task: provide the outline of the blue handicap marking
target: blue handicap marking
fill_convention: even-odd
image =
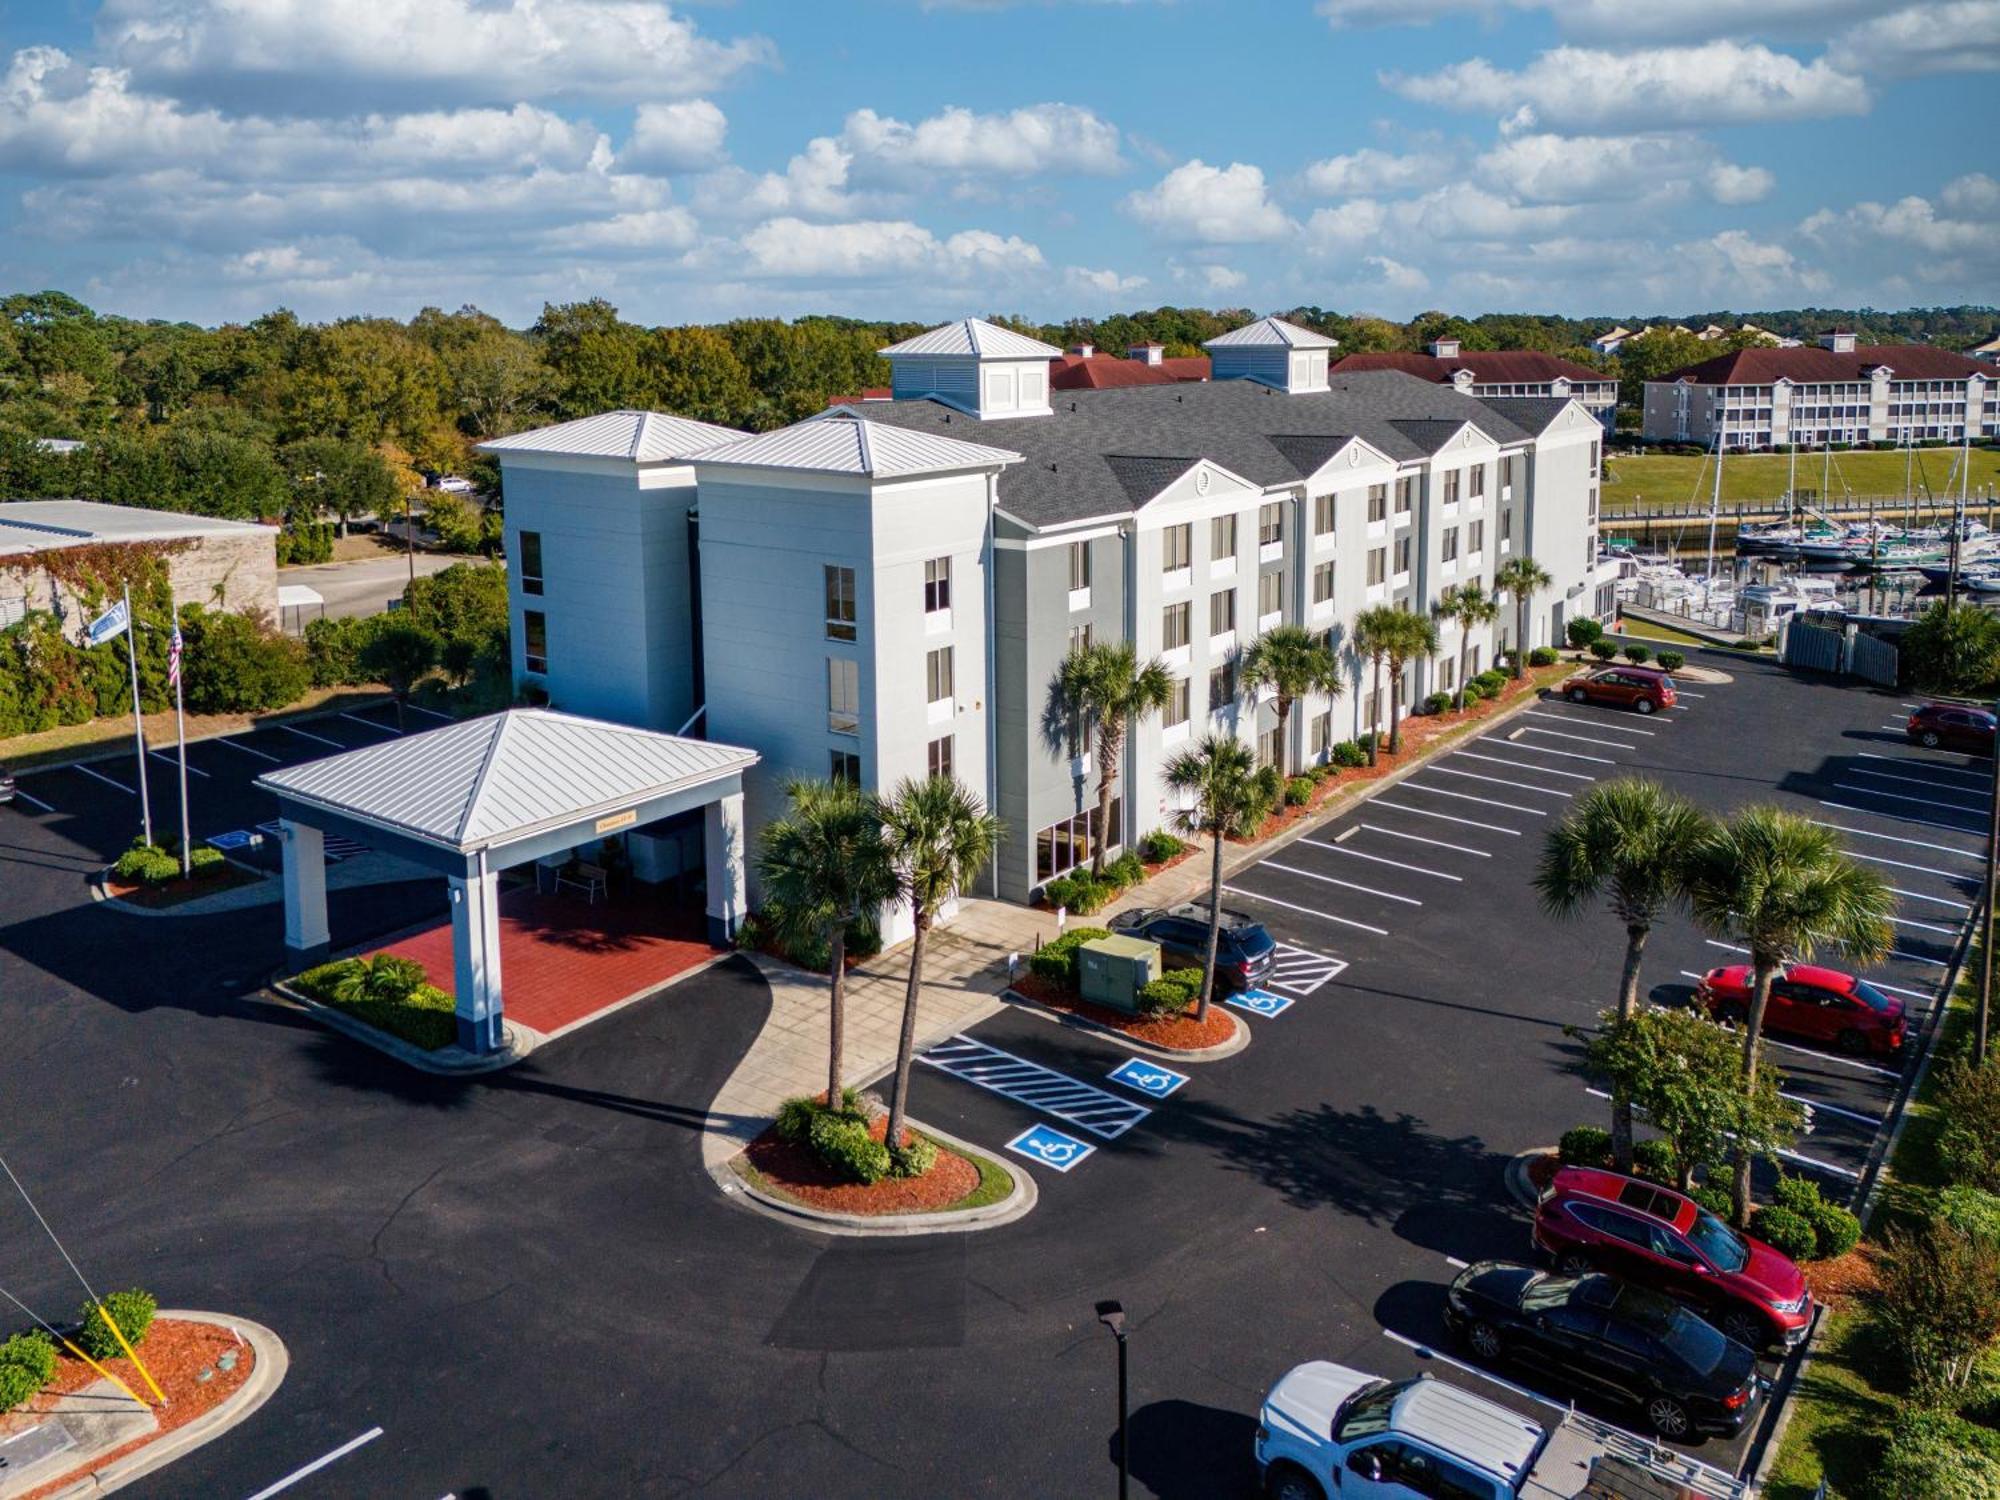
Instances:
[[[211,836],[206,841],[210,846],[220,850],[234,850],[249,847],[253,836],[246,830],[233,830]]]
[[[1188,1081],[1188,1077],[1158,1063],[1130,1056],[1108,1074],[1110,1079],[1154,1098],[1163,1099],[1171,1095]]]
[[[1007,1149],[1058,1172],[1066,1173],[1095,1151],[1096,1147],[1044,1124],[1036,1124],[1007,1143]]]
[[[1253,988],[1226,998],[1226,1004],[1266,1018],[1275,1017],[1291,1007],[1295,1002],[1292,998],[1279,995],[1261,988]]]

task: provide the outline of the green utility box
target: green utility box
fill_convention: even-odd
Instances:
[[[1078,981],[1082,999],[1133,1013],[1137,1013],[1139,991],[1162,973],[1162,953],[1158,943],[1128,936],[1112,935],[1083,944],[1078,950]]]

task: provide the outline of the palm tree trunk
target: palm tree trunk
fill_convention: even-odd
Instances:
[[[1524,677],[1526,668],[1528,621],[1528,600],[1525,595],[1517,599],[1517,630],[1514,648],[1513,677],[1518,680]]]
[[[1288,720],[1293,702],[1287,697],[1280,695],[1276,703],[1278,738],[1277,768],[1281,778],[1288,778],[1290,773],[1287,768],[1289,753]]]
[[[912,1059],[927,934],[931,919],[927,912],[918,911],[916,915],[905,1001],[901,1023],[885,1142],[892,1151],[899,1147],[903,1137],[907,1089]]]
[[[1373,654],[1373,674],[1374,688],[1371,698],[1371,711],[1369,757],[1369,764],[1372,768],[1376,764],[1380,737],[1381,695],[1383,672],[1383,655],[1378,652]]]
[[[1209,830],[1213,843],[1210,897],[1211,910],[1203,971],[1203,980],[1196,1011],[1196,1022],[1206,1022],[1214,989],[1216,959],[1219,945],[1220,914],[1224,836],[1222,830],[1218,827]]]
[[[1458,655],[1458,666],[1454,710],[1462,711],[1464,707],[1467,669],[1469,664],[1470,632],[1471,626],[1467,624],[1461,628],[1461,643]]]
[[[1109,820],[1113,789],[1117,778],[1118,763],[1122,749],[1123,724],[1108,717],[1099,730],[1099,768],[1098,815],[1091,870],[1093,878],[1102,877],[1105,860],[1105,851],[1110,839]]]
[[[828,935],[830,958],[829,1063],[829,1080],[827,1099],[829,1109],[838,1110],[841,1104],[844,1063],[844,962],[846,922],[842,920],[830,925]]]
[[[1392,755],[1400,754],[1401,746],[1401,719],[1402,681],[1400,668],[1392,663],[1391,682],[1391,710],[1390,749]]]
[[[1617,1015],[1621,1022],[1629,1020],[1637,1009],[1642,955],[1650,931],[1646,926],[1628,925],[1628,942],[1617,1003]],[[1630,1173],[1633,1162],[1633,1111],[1629,1092],[1622,1086],[1615,1086],[1612,1101],[1612,1138],[1615,1163],[1619,1171]]]
[[[1745,1022],[1742,1079],[1746,1099],[1757,1077],[1762,1031],[1772,983],[1777,965],[1756,956],[1750,1008]],[[1735,1152],[1732,1221],[1738,1229],[1746,1228],[1750,1209],[1752,1157],[1739,1137]]]

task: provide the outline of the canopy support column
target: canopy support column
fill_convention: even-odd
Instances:
[[[283,892],[285,907],[285,938],[288,961],[294,972],[324,961],[330,947],[323,834],[320,828],[284,817],[280,823]]]
[[[500,928],[497,902],[498,876],[486,869],[483,853],[476,874],[448,877],[453,935],[455,1005],[459,1048],[481,1055],[501,1050],[505,1044],[502,991]]]
[[[708,938],[711,944],[722,948],[732,945],[746,909],[743,793],[739,791],[708,802],[704,809],[704,845],[706,873]]]

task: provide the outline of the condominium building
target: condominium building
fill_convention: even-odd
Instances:
[[[1779,446],[1981,440],[2000,437],[2000,383],[1991,367],[1973,358],[1925,345],[1859,345],[1853,333],[1830,330],[1815,347],[1750,347],[1703,362],[1645,386],[1642,433],[1647,440],[1688,442],[1734,449],[1761,449]]]
[[[1464,351],[1458,339],[1433,340],[1428,353],[1388,352],[1357,353],[1341,358],[1334,368],[1346,372],[1392,369],[1452,387],[1475,398],[1545,397],[1577,399],[1608,429],[1614,425],[1618,386],[1616,378],[1561,356],[1535,351]]]
[[[1380,603],[1427,611],[1448,585],[1485,581],[1506,556],[1532,553],[1556,579],[1533,603],[1529,646],[1559,639],[1569,618],[1598,608],[1592,585],[1601,426],[1578,402],[1551,397],[1482,399],[1396,371],[1330,372],[1333,340],[1269,318],[1210,343],[1211,382],[1049,392],[1050,347],[970,319],[888,349],[895,400],[839,408],[787,428],[683,450],[680,428],[664,429],[652,461],[624,460],[614,482],[595,455],[574,460],[631,519],[571,513],[572,469],[551,455],[607,444],[564,435],[575,423],[491,445],[503,463],[517,639],[535,628],[543,653],[517,652],[516,670],[560,707],[620,716],[701,711],[706,734],[760,751],[745,788],[750,835],[781,810],[790,776],[835,776],[886,793],[903,778],[947,771],[981,794],[1007,827],[990,889],[1018,901],[1089,858],[1100,840],[1119,849],[1172,818],[1165,763],[1209,731],[1241,736],[1267,762],[1312,763],[1378,719],[1368,661],[1353,650],[1354,615]],[[1175,683],[1169,707],[1128,734],[1108,827],[1096,827],[1097,763],[1053,708],[1051,682],[1068,651],[1086,643],[1124,640],[1165,664]],[[1237,654],[1281,621],[1328,633],[1341,665],[1342,693],[1296,704],[1282,746],[1273,702],[1238,691]],[[572,528],[632,537],[650,517],[660,591],[625,565],[612,584]],[[1438,660],[1407,668],[1405,704],[1450,684],[1460,643],[1447,627]],[[1514,611],[1470,642],[1475,671],[1512,643]],[[622,710],[608,705],[611,675],[666,679],[670,690],[627,687]],[[683,552],[668,545],[678,515]]]

